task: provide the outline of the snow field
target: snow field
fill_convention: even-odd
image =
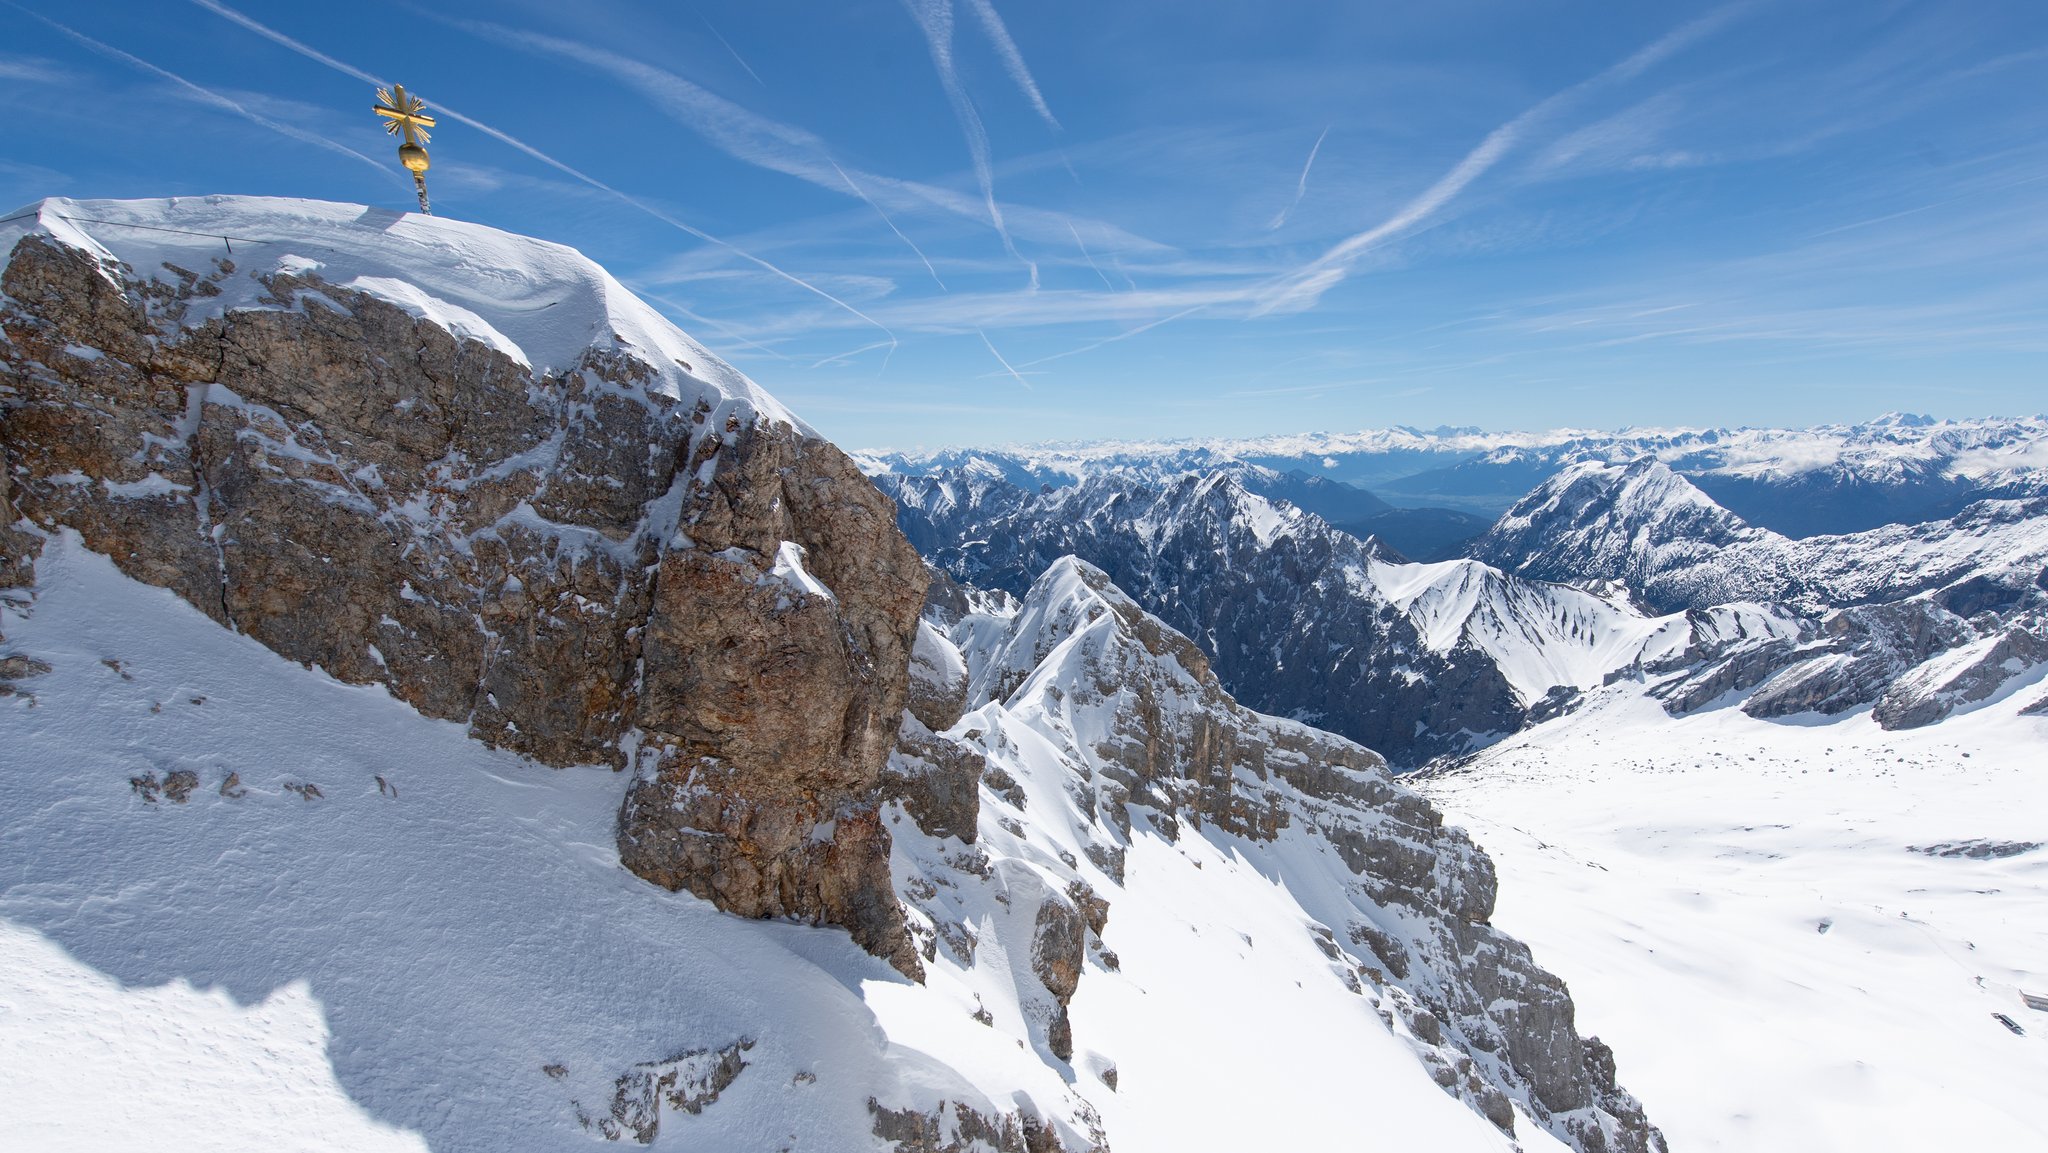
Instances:
[[[628,779],[600,768],[555,770],[479,745],[456,724],[426,720],[379,689],[343,685],[222,629],[168,592],[134,583],[68,535],[52,540],[39,564],[40,596],[28,612],[0,616],[7,646],[54,666],[0,702],[0,943],[8,960],[0,987],[0,1145],[43,1150],[591,1149],[577,1114],[607,1117],[616,1079],[635,1065],[752,1038],[748,1069],[701,1116],[665,1111],[659,1146],[696,1149],[837,1150],[869,1128],[868,1097],[896,1103],[930,1083],[972,1103],[971,1087],[888,1048],[860,989],[901,980],[838,931],[742,920],[642,882],[617,866],[613,821]],[[188,802],[145,801],[129,778],[182,770],[199,776]],[[230,771],[242,796],[220,795]]]
[[[1840,719],[1765,723],[1727,707],[1677,719],[1621,687],[1598,694],[1584,711],[1515,736],[1455,775],[1418,783],[1495,858],[1502,882],[1495,924],[1532,945],[1538,959],[1570,982],[1582,1027],[1614,1046],[1622,1075],[1677,1150],[1812,1153],[1942,1149],[2048,1151],[2048,1014],[2027,1010],[2019,992],[2048,993],[2048,847],[1990,860],[1912,851],[1975,840],[2018,845],[2048,841],[2048,721],[2014,715],[2039,692],[2030,690],[1929,729],[1885,733],[1862,712]],[[2004,1014],[2027,1032],[2018,1037],[1992,1015]]]

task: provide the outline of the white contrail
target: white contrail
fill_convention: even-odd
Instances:
[[[761,86],[765,88],[765,82],[751,67],[748,63],[705,16],[700,13],[700,19],[711,33],[726,49],[736,62]]]
[[[1116,291],[1113,284],[1097,264],[1082,238],[1070,220],[1068,226],[1077,246],[1090,266],[1102,280],[1106,288],[1113,292]]]
[[[465,115],[443,103],[435,103],[436,113],[490,136],[689,235],[722,248],[780,278],[826,300],[895,339],[888,328],[851,305],[811,283],[716,236],[695,227],[658,208],[613,187],[497,129]],[[364,82],[383,88],[389,82],[338,60],[254,20],[214,0],[191,0],[191,2],[297,53]]]
[[[288,137],[349,156],[370,166],[388,178],[397,179],[393,170],[387,165],[337,142],[261,115],[227,96],[197,84],[132,54],[97,40],[8,0],[4,0],[9,6],[41,22],[94,51],[177,84],[203,101],[236,114]]]
[[[1009,363],[995,347],[982,329],[978,327],[974,330],[987,348],[1008,374],[1027,391],[1035,391],[1025,378]]]
[[[1268,225],[1268,230],[1276,230],[1284,225],[1291,213],[1300,203],[1305,196],[1306,180],[1330,128],[1326,126],[1313,145],[1298,179],[1297,190],[1293,198],[1287,206],[1280,211]]]
[[[1048,107],[1018,48],[990,0],[966,0],[980,19],[984,29],[1013,79],[1032,104],[1034,108],[1051,128],[1059,130],[1061,126]]]
[[[1138,335],[1201,311],[1210,306],[1205,303],[1188,308],[1163,318],[1146,323],[1078,348],[1029,361],[1019,367],[1027,368],[1072,356],[1083,354]]]
[[[883,221],[905,246],[917,255],[934,281],[942,291],[950,291],[937,273],[932,263],[923,251],[900,229],[883,209],[835,162],[831,162],[832,167],[856,196],[868,205]]]
[[[678,75],[604,49],[482,22],[450,21],[471,34],[527,50],[563,57],[599,70],[633,88],[665,115],[705,137],[726,153],[745,162],[806,181],[832,191],[848,190],[880,216],[887,227],[922,261],[941,288],[945,288],[930,260],[852,176],[833,159],[825,142],[809,131],[763,117]]]
[[[1251,315],[1259,316],[1284,308],[1306,308],[1347,276],[1352,263],[1362,254],[1386,240],[1406,232],[1430,218],[1474,180],[1487,171],[1520,140],[1527,128],[1591,89],[1610,82],[1634,78],[1694,42],[1718,30],[1754,4],[1752,0],[1740,0],[1679,27],[1599,73],[1549,97],[1493,130],[1448,172],[1380,224],[1348,238],[1259,293],[1260,302]]]
[[[860,354],[877,349],[890,348],[888,342],[874,342],[849,351],[831,355],[817,361],[810,366],[813,370],[828,364],[843,363]]]
[[[1038,266],[1022,256],[1015,246],[1006,227],[993,190],[993,173],[988,140],[982,121],[959,80],[952,53],[953,15],[950,0],[903,0],[926,38],[933,63],[963,132],[989,217],[1008,253],[1028,268],[1031,288],[1035,290],[1039,283]]]

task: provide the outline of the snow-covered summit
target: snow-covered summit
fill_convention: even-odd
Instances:
[[[1529,579],[1552,581],[1618,579],[1640,587],[1654,574],[1708,562],[1730,545],[1777,535],[1751,527],[1652,455],[1621,464],[1591,461],[1570,465],[1515,504],[1477,544],[1475,556]]]
[[[132,276],[175,285],[223,268],[227,271],[180,319],[192,327],[230,311],[303,307],[316,293],[281,299],[265,281],[278,273],[368,294],[505,354],[538,373],[573,369],[592,348],[630,354],[654,371],[648,388],[682,404],[735,402],[748,413],[816,435],[758,385],[678,328],[594,262],[573,248],[463,221],[352,204],[290,198],[210,196],[136,200],[46,199],[13,212],[0,225],[0,261],[27,235],[44,236],[132,269]]]

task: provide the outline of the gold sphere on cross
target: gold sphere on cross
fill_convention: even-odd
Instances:
[[[386,131],[401,138],[399,156],[402,164],[413,176],[422,213],[431,213],[424,178],[430,162],[425,145],[430,139],[428,131],[436,122],[426,110],[425,102],[406,91],[402,85],[394,85],[388,90],[379,88],[374,112],[384,119]]]

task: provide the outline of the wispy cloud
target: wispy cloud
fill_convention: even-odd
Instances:
[[[1028,268],[1031,288],[1036,289],[1039,284],[1039,267],[1018,251],[1005,224],[1002,209],[995,196],[990,148],[985,126],[960,80],[953,54],[954,18],[950,0],[903,0],[924,35],[936,71],[963,133],[990,222],[997,232],[1006,251]]]
[[[1079,231],[1070,224],[1069,229],[1072,234],[1076,245],[1088,265],[1102,281],[1106,289],[1114,291],[1115,287],[1094,259],[1087,246],[1080,236]]]
[[[647,202],[615,188],[498,129],[459,112],[444,103],[435,104],[436,113],[481,132],[553,168],[606,193],[677,230],[717,246],[791,284],[821,298],[895,339],[886,326],[816,285],[714,235],[704,231]],[[299,54],[371,85],[386,86],[389,82],[327,55],[214,0],[191,0],[195,4]]]
[[[1005,359],[988,337],[985,332],[976,327],[976,334],[1008,375],[1027,391],[1032,391],[1032,387],[1020,372]]]
[[[1690,45],[1719,30],[1752,5],[1746,0],[1724,7],[1676,29],[1592,77],[1545,99],[1493,130],[1445,174],[1379,224],[1347,238],[1262,291],[1253,315],[1300,310],[1313,306],[1325,292],[1344,280],[1360,257],[1381,244],[1408,233],[1433,217],[1523,140],[1530,129],[1598,86],[1634,79]]]
[[[1278,229],[1285,225],[1288,218],[1305,196],[1307,179],[1322,145],[1331,129],[1326,126],[1316,139],[1307,157],[1298,179],[1296,192],[1288,204],[1276,214],[1268,226],[1269,231]]]
[[[1198,304],[1153,321],[1148,322],[1071,350],[1042,357],[1027,362],[1019,367],[1028,368],[1092,351],[1145,333],[1169,323],[1183,319],[1202,311],[1209,306],[1205,304]]]
[[[51,61],[32,57],[0,55],[0,81],[40,84],[66,83],[76,79],[76,75]]]
[[[611,51],[571,41],[483,22],[460,21],[456,24],[469,32],[506,45],[557,56],[597,69],[628,85],[669,118],[701,134],[726,153],[745,162],[809,182],[832,191],[849,193],[872,209],[899,240],[915,253],[943,290],[944,285],[925,253],[902,231],[853,174],[835,160],[825,142],[813,133],[757,114],[678,75]]]
[[[16,10],[42,23],[96,53],[172,83],[184,94],[202,104],[234,114],[287,137],[346,156],[370,166],[387,177],[397,178],[390,167],[333,140],[260,114],[224,94],[205,87],[130,53],[102,42],[8,0],[0,0]]]
[[[992,0],[966,0],[980,19],[985,31],[1012,78],[1044,121],[1057,131],[1061,126],[1049,108],[1018,48],[993,5]]]

